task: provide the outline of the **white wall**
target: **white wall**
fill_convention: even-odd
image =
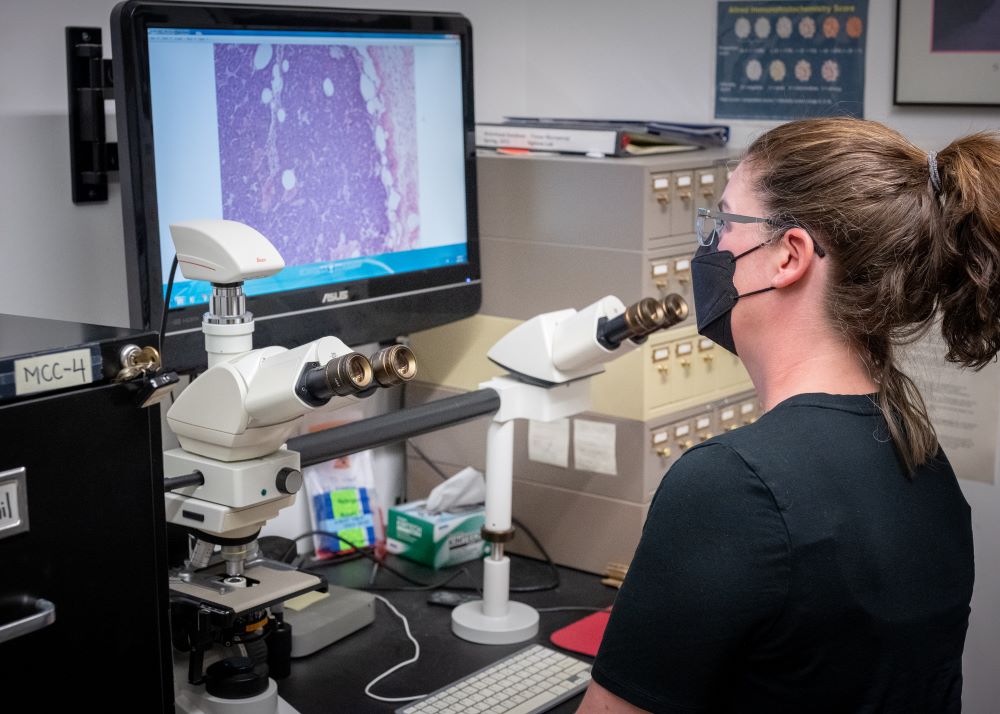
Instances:
[[[530,115],[636,118],[658,118],[695,122],[713,121],[714,105],[716,3],[705,0],[627,0],[623,2],[580,2],[576,0],[547,0],[531,4],[530,20],[525,26],[528,69],[524,83],[526,110]],[[1000,127],[1000,108],[933,108],[892,106],[895,35],[895,1],[870,0],[868,27],[865,118],[886,122],[929,150],[939,149],[959,134]],[[740,146],[776,123],[731,120],[732,144]]]
[[[492,121],[506,114],[539,114],[593,117],[607,116],[712,121],[716,3],[705,0],[626,0],[620,3],[577,0],[444,0],[437,2],[414,0],[342,0],[336,5],[458,10],[470,17],[475,31],[476,91],[477,116]],[[69,25],[101,26],[106,34],[113,0],[3,0],[0,31],[0,131],[0,155],[6,158],[0,178],[0,311],[122,325],[127,323],[120,206],[116,186],[107,204],[75,208],[70,200],[63,27]],[[973,508],[977,555],[977,583],[966,655],[965,712],[987,714],[1000,710],[1000,501],[997,486],[963,481],[962,485]],[[939,149],[957,135],[981,129],[1000,128],[1000,109],[892,107],[892,75],[894,63],[895,3],[890,0],[870,0],[865,102],[867,117],[890,123],[929,150]],[[732,121],[734,145],[741,145],[768,127],[768,123]]]

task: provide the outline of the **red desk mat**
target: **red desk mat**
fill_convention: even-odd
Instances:
[[[601,641],[610,616],[610,607],[608,609],[591,614],[552,633],[550,640],[553,644],[563,649],[594,657],[597,653]]]

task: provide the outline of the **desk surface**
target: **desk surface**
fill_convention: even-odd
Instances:
[[[363,690],[369,681],[394,665],[413,656],[413,646],[405,634],[402,621],[377,601],[375,621],[369,626],[305,658],[292,660],[290,676],[278,683],[280,695],[302,714],[391,712],[406,703],[382,703],[366,696]],[[481,645],[458,639],[451,631],[451,608],[427,604],[428,591],[379,592],[407,617],[413,634],[420,644],[421,659],[380,681],[372,690],[385,698],[429,693],[532,643],[548,644],[551,633],[589,614],[583,611],[541,612],[539,634],[529,642],[507,645]],[[601,584],[598,576],[560,567],[560,588],[541,592],[512,594],[512,598],[538,608],[577,606],[608,607],[618,591]],[[371,572],[371,561],[357,560],[320,570],[330,583],[354,588],[366,585]],[[511,570],[511,586],[533,585],[551,582],[552,572],[540,561],[513,556]],[[388,555],[391,566],[422,582],[436,582],[455,571],[451,570],[435,572]],[[464,564],[473,580],[461,575],[452,584],[482,586],[482,563]],[[380,569],[376,586],[408,585],[392,574]],[[577,710],[582,694],[550,711],[562,714]]]

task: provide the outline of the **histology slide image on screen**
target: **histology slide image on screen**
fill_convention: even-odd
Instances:
[[[214,46],[223,208],[223,217],[251,225],[270,239],[289,265],[306,265],[419,248],[418,177],[413,48],[390,46],[267,44],[219,44]]]

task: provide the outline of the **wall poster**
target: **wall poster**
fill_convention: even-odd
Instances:
[[[770,1],[718,3],[715,118],[786,120],[809,117],[838,115],[863,116],[865,64],[865,39],[867,35],[868,0],[837,4],[798,4]]]

